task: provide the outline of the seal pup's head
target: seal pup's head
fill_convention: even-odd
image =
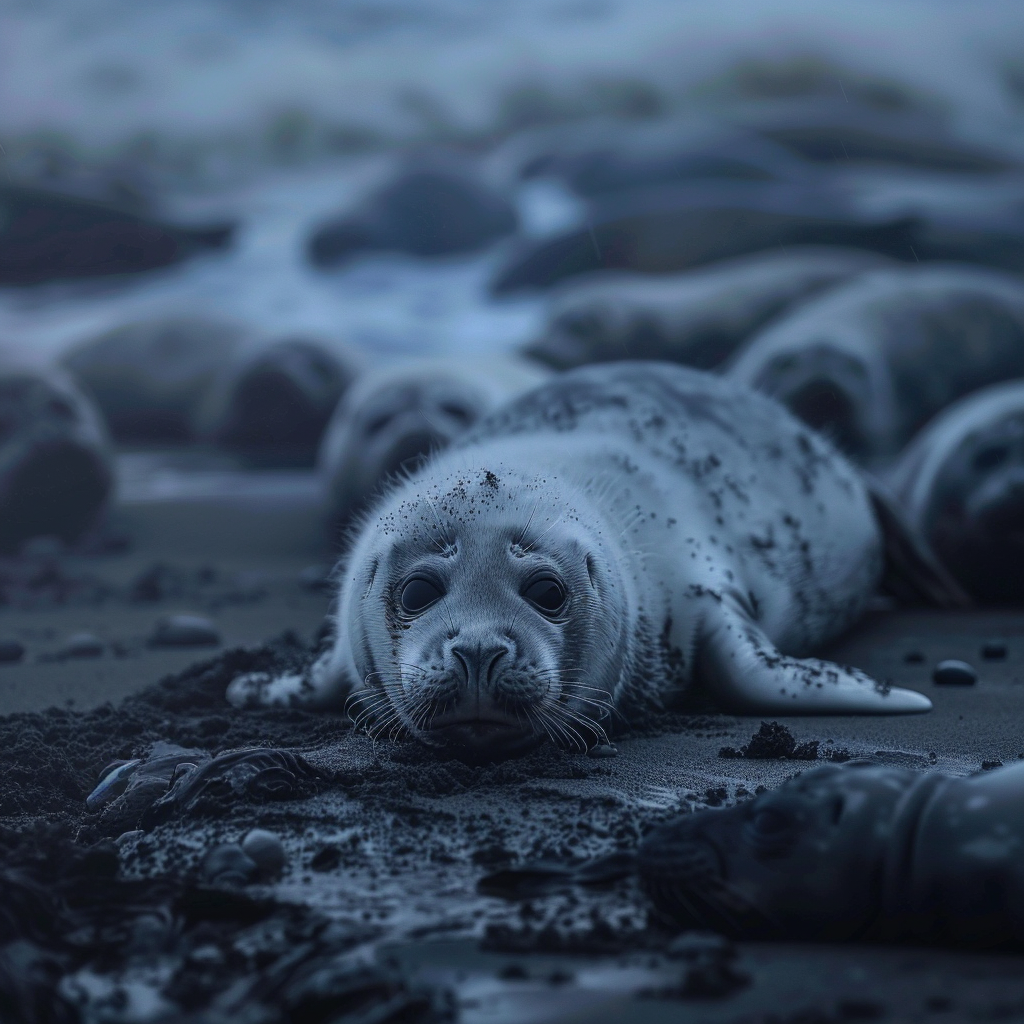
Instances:
[[[895,471],[898,490],[914,522],[958,581],[978,600],[998,604],[1018,604],[1024,594],[1024,381],[1012,381],[985,388],[953,404],[923,430],[906,450]]]
[[[574,506],[574,490],[563,481],[531,476],[498,463],[459,472],[434,472],[408,482],[364,523],[345,565],[339,593],[335,667],[363,686],[350,696],[349,712],[375,736],[407,734],[470,761],[496,760],[522,753],[547,739],[565,748],[587,749],[605,737],[600,721],[610,712],[614,689],[624,670],[630,633],[628,585],[603,528],[586,503],[586,515]]]
[[[846,766],[827,765],[812,769],[774,791],[728,809],[681,816],[655,829],[642,844],[637,858],[641,876],[658,912],[675,926],[711,928],[739,938],[845,940],[863,935],[875,922],[882,908],[884,863],[887,850],[896,845],[897,810],[915,778],[911,772],[868,765]]]

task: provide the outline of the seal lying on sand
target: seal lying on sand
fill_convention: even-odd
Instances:
[[[592,363],[629,359],[659,359],[710,370],[725,361],[754,332],[801,301],[864,271],[886,264],[885,257],[865,251],[817,246],[797,246],[723,261],[679,275],[664,276],[596,274],[568,284],[552,302],[544,335],[525,349],[524,353],[559,370]]]
[[[853,467],[774,402],[715,376],[663,363],[620,363],[568,372],[512,401],[388,494],[365,519],[339,569],[333,644],[305,676],[243,675],[228,685],[228,700],[237,705],[297,702],[348,706],[376,735],[406,732],[428,744],[453,748],[461,756],[495,758],[514,754],[545,739],[582,749],[604,738],[601,721],[612,710],[639,714],[658,709],[701,681],[719,702],[743,712],[806,713],[924,712],[931,703],[920,694],[873,681],[861,672],[804,656],[854,622],[875,590],[883,567],[883,541],[867,490]]]
[[[947,408],[914,438],[893,468],[889,479],[909,518],[953,575],[975,598],[988,603],[1020,604],[1024,599],[1024,381],[1016,380],[982,389]]]
[[[501,404],[545,380],[548,372],[519,359],[496,357],[484,362],[427,359],[410,361],[361,376],[337,406],[319,450],[318,463],[328,493],[329,525],[332,535],[347,527],[366,503],[376,495],[388,479],[415,468],[430,453],[444,448]]]
[[[844,451],[869,465],[892,458],[929,419],[958,397],[993,383],[1024,374],[1024,287],[1018,278],[995,271],[956,265],[933,265],[873,270],[804,304],[751,339],[726,372],[733,379],[773,396],[810,425],[829,434]]]
[[[250,344],[224,366],[212,384],[196,420],[199,438],[248,458],[259,465],[313,465],[321,441],[338,400],[357,375],[358,359],[338,344],[304,337],[290,337]]]
[[[55,369],[42,370],[0,362],[0,552],[16,551],[25,541],[38,536],[54,536],[69,544],[79,539],[97,520],[114,486],[113,456],[97,411],[63,371]]]
[[[658,912],[676,926],[713,929],[743,939],[902,941],[976,948],[1024,948],[1024,891],[1021,887],[1019,850],[1024,842],[1024,764],[962,779],[874,765],[820,766],[755,799],[728,809],[676,817],[650,833],[637,854],[640,874]]]
[[[115,440],[122,443],[189,443],[197,440],[196,418],[215,379],[231,361],[248,332],[244,325],[214,317],[191,315],[162,317],[127,323],[84,341],[65,354],[63,362],[84,389],[97,403]]]

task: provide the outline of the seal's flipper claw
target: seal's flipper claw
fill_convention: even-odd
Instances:
[[[966,608],[974,604],[971,598],[941,562],[928,543],[908,522],[898,502],[882,482],[866,473],[864,475],[876,520],[882,534],[885,556],[885,570],[881,588],[904,604],[923,604],[944,608]]]
[[[876,681],[858,669],[811,658],[801,659],[781,654],[756,625],[742,614],[722,605],[713,621],[707,621],[700,643],[699,668],[702,677],[709,685],[712,696],[740,713],[792,715],[821,714],[870,714],[919,713],[932,709],[931,701],[922,694]]]

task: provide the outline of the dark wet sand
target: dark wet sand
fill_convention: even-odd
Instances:
[[[124,846],[121,859],[129,875],[193,869],[205,844],[237,839],[254,823],[275,830],[284,838],[290,866],[275,891],[281,898],[309,903],[349,922],[373,922],[381,958],[394,957],[407,975],[453,990],[462,1021],[797,1021],[1024,1019],[1024,974],[1016,957],[959,955],[942,951],[754,945],[741,947],[738,965],[751,983],[716,999],[653,998],[642,992],[670,987],[682,976],[679,963],[643,949],[648,907],[632,882],[601,892],[561,893],[520,905],[476,894],[476,880],[497,866],[540,856],[588,856],[630,846],[649,823],[680,809],[734,801],[761,785],[774,786],[807,763],[721,759],[720,748],[745,744],[760,721],[713,714],[687,718],[673,731],[620,740],[618,758],[603,760],[545,751],[510,765],[480,769],[423,759],[416,749],[378,745],[348,733],[341,718],[330,727],[342,738],[306,750],[313,765],[328,766],[343,783],[306,800],[228,809],[221,820],[175,820]],[[83,711],[122,699],[231,646],[254,646],[288,629],[310,643],[330,602],[327,594],[300,583],[301,571],[330,557],[321,540],[314,491],[300,487],[273,501],[239,491],[198,498],[136,501],[119,510],[117,522],[132,541],[125,553],[67,560],[64,570],[98,577],[110,592],[102,602],[30,609],[0,608],[0,637],[21,639],[29,651],[23,664],[0,666],[0,713],[36,711],[55,705]],[[827,655],[931,696],[935,710],[911,717],[784,719],[796,737],[913,768],[968,772],[1024,756],[1024,616],[1004,611],[957,613],[901,610],[874,612]],[[208,614],[224,635],[220,649],[153,650],[145,642],[157,617],[177,610]],[[127,598],[133,579],[159,561],[193,582],[203,570],[215,580],[158,601],[142,603]],[[262,713],[252,718],[253,741],[303,747],[312,742],[310,718],[291,718],[275,733]],[[166,729],[178,736],[211,735],[207,747],[216,750],[216,722],[239,714],[224,706],[197,709],[195,720],[171,716]],[[48,660],[69,634],[88,629],[112,646],[91,660]],[[944,658],[966,659],[979,671],[974,687],[937,687],[930,679],[935,663]],[[597,920],[613,937],[607,954],[579,956]],[[536,937],[546,923],[563,935],[562,952],[553,953]],[[980,647],[991,639],[1007,645],[1005,660],[983,660]],[[340,851],[330,867],[316,871],[312,860],[327,847]],[[127,737],[108,757],[122,756],[134,743]],[[920,664],[905,661],[911,651],[924,655]]]

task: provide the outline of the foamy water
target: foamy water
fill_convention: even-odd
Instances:
[[[531,336],[540,322],[539,301],[490,302],[485,285],[502,255],[502,246],[481,255],[432,261],[375,256],[329,274],[311,269],[302,254],[311,226],[349,202],[380,170],[381,153],[388,145],[440,138],[497,137],[514,121],[619,109],[640,103],[675,112],[703,101],[700,87],[739,61],[812,54],[835,63],[838,87],[854,89],[859,75],[882,77],[948,106],[963,135],[1023,139],[1018,101],[1006,83],[1024,28],[1024,5],[1002,0],[863,0],[855,4],[705,0],[179,0],[0,0],[0,142],[15,173],[40,157],[134,162],[156,181],[171,213],[196,220],[238,216],[242,226],[235,248],[131,281],[0,290],[0,338],[46,360],[87,335],[136,317],[205,310],[239,317],[270,333],[308,331],[358,347],[380,361],[404,356],[506,350]],[[531,223],[565,219],[557,197],[523,193],[520,204]]]

